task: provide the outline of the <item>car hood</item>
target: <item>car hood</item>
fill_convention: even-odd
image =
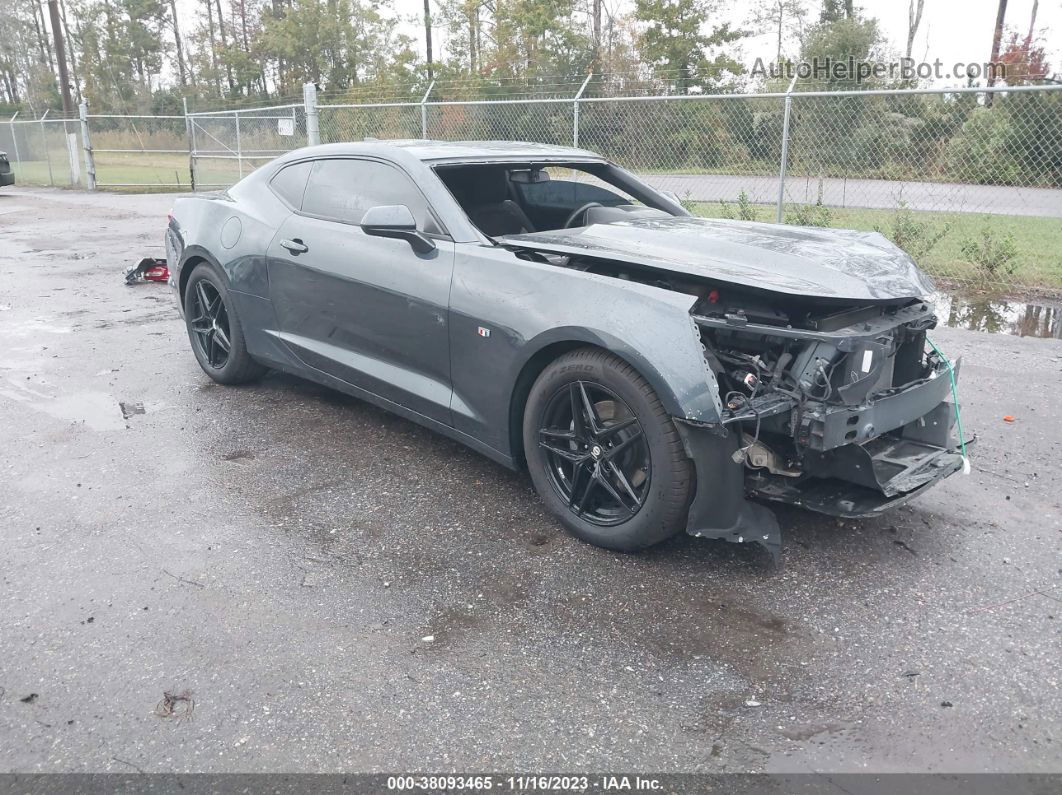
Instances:
[[[935,290],[932,281],[915,264],[911,257],[878,233],[688,217],[671,217],[630,220],[571,229],[506,236],[497,239],[504,245],[555,253],[606,259],[787,294],[853,300],[890,300],[922,297]]]

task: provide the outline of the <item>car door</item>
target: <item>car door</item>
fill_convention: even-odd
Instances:
[[[449,424],[451,392],[448,333],[448,301],[454,261],[454,245],[442,233],[422,193],[404,171],[384,161],[365,158],[338,158],[314,160],[301,203],[280,227],[268,250],[270,289],[281,337],[305,363],[319,370],[431,418]],[[437,248],[420,255],[404,240],[366,235],[359,223],[366,210],[377,205],[407,205],[417,221],[418,229],[430,235]]]

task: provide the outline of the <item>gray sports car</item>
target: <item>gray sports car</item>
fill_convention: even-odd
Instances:
[[[953,366],[925,336],[937,320],[923,298],[933,286],[907,255],[878,234],[695,218],[675,199],[590,151],[523,143],[398,141],[325,145],[294,151],[262,167],[224,193],[177,199],[165,234],[171,280],[195,356],[208,376],[223,384],[243,383],[273,367],[355,395],[452,437],[509,467],[526,467],[542,500],[574,535],[619,550],[639,550],[684,530],[697,536],[763,544],[776,557],[780,541],[779,523],[763,501],[783,502],[841,516],[866,517],[908,500],[965,465]]]

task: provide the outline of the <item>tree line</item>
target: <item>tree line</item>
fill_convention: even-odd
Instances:
[[[721,21],[722,0],[431,0],[418,22],[430,46],[432,32],[445,32],[445,50],[426,60],[390,0],[58,0],[58,16],[69,73],[69,90],[76,101],[88,97],[97,112],[176,112],[185,97],[197,106],[254,103],[297,96],[304,81],[314,82],[327,94],[352,98],[410,96],[435,78],[444,92],[484,95],[510,92],[522,87],[577,83],[587,73],[612,76],[608,89],[621,93],[636,82],[669,92],[746,90],[750,79],[735,53],[741,41],[756,33],[770,33],[776,60],[825,54],[835,58],[886,58],[893,52],[875,20],[862,14],[851,0],[759,0],[742,25]],[[54,28],[40,0],[0,0],[5,33],[0,42],[0,104],[32,111],[61,107]],[[1049,69],[1035,35],[1035,7],[1027,36],[1003,29],[1001,15],[993,39],[994,52],[1027,79],[1044,76]],[[906,53],[910,54],[926,0],[911,0]],[[591,90],[607,90],[602,78]]]

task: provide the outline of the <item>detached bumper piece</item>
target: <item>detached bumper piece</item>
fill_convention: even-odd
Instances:
[[[160,282],[167,282],[169,278],[168,260],[156,258],[143,258],[134,266],[125,271],[125,283],[131,286],[143,281]]]

